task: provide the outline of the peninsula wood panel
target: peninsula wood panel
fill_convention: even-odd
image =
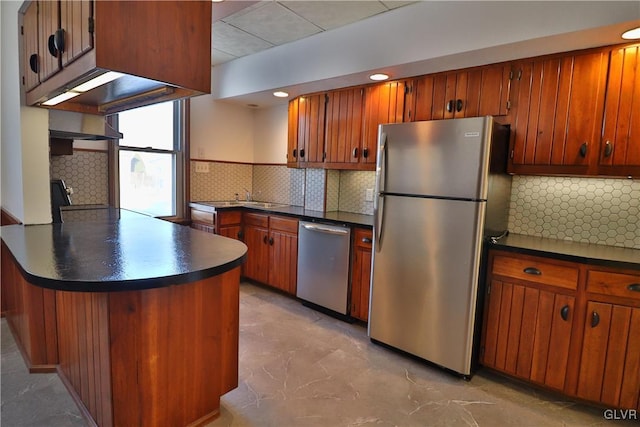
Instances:
[[[58,339],[56,323],[55,291],[31,285],[24,279],[4,242],[1,245],[1,265],[2,297],[6,306],[6,318],[18,346],[30,372],[53,372],[58,361]]]
[[[191,283],[147,290],[104,293],[86,293],[58,292],[58,323],[62,331],[61,346],[60,375],[83,411],[100,426],[130,426],[169,425],[174,426],[203,425],[217,417],[219,410],[219,396],[238,386],[239,267],[221,275]]]

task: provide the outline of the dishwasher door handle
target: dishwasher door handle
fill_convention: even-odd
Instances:
[[[341,235],[347,235],[350,231],[347,229],[334,228],[326,227],[320,225],[308,224],[302,224],[303,227],[308,230],[313,231],[330,234]]]

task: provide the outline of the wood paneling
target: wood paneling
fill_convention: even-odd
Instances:
[[[298,156],[299,148],[298,140],[299,106],[299,98],[294,99],[289,101],[288,108],[288,139],[286,159],[287,159],[287,167],[299,167],[299,160]]]
[[[93,34],[90,30],[90,23],[93,18],[93,0],[75,0],[73,1],[64,1],[60,2],[60,26],[65,32],[65,39],[66,43],[65,50],[61,56],[62,66],[64,67],[93,48]]]
[[[364,321],[368,321],[371,270],[372,258],[372,229],[354,228],[353,233],[353,260],[351,270],[352,277],[351,282],[351,308],[350,315],[356,318]]]
[[[38,31],[29,31],[29,29],[38,28],[38,1],[32,1],[22,16],[21,26],[23,29],[22,42],[23,46],[22,55],[22,84],[25,91],[29,91],[40,83],[38,68],[34,72],[30,67],[30,58],[34,54],[39,68],[41,60],[40,58],[41,54],[38,48]]]
[[[1,246],[1,266],[2,296],[6,311],[5,315],[20,350],[30,372],[53,372],[58,361],[55,291],[34,286],[28,283],[21,274],[9,250],[3,242]]]
[[[310,95],[299,98],[298,107],[298,162],[305,166],[312,167],[322,165],[324,154],[325,124],[325,93],[320,94]]]
[[[363,102],[364,88],[353,88],[345,90],[333,91],[328,93],[327,105],[325,142],[326,158],[327,167],[340,168],[341,164],[350,163],[357,164],[373,153],[367,151],[363,154],[362,141],[362,132]]]
[[[59,373],[87,413],[101,426],[202,425],[218,416],[220,395],[236,387],[238,383],[239,267],[224,274],[189,284],[133,292],[93,293],[57,292],[58,321],[61,332]]]

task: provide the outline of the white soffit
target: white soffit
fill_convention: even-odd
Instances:
[[[397,78],[557,52],[622,42],[615,30],[626,25],[640,24],[640,2],[633,1],[501,2],[472,1],[466,2],[426,1],[408,5],[357,22],[218,65],[212,68],[212,93],[215,98],[254,103],[263,106],[277,102],[269,98],[273,89],[286,89],[292,97],[314,91],[367,83],[366,76],[370,71],[392,71],[391,78]]]

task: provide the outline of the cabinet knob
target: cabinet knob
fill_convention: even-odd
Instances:
[[[453,113],[454,105],[454,100],[449,100],[446,105],[446,111],[451,113],[452,111]]]
[[[568,320],[569,316],[570,309],[569,305],[566,305],[562,307],[560,311],[561,318],[566,321]]]
[[[629,284],[627,287],[628,290],[631,291],[636,292],[640,292],[640,283],[632,283],[634,284]]]
[[[47,46],[49,52],[52,56],[57,58],[58,56],[58,49],[56,48],[54,38],[55,40],[55,35],[51,34],[48,38]]]
[[[523,270],[524,273],[532,275],[542,275],[542,272],[538,269],[534,267],[528,267]]]
[[[29,58],[29,66],[32,72],[37,73],[39,72],[38,59],[38,55],[36,54],[32,54]]]
[[[356,158],[358,157],[358,149],[356,146],[353,150],[353,157]]]
[[[61,28],[57,30],[56,31],[54,35],[54,43],[55,47],[59,53],[61,53],[65,52],[65,30]]]
[[[587,153],[587,142],[584,142],[580,147],[579,152],[580,156],[584,158],[586,157]]]
[[[364,158],[368,158],[369,153],[369,149],[368,148],[364,148],[362,152],[362,154]]]
[[[372,244],[372,239],[367,237],[365,237],[360,240],[364,243],[370,244],[371,242]]]
[[[604,157],[606,158],[611,156],[613,150],[613,146],[609,140],[607,140],[605,144],[604,151]]]
[[[244,235],[245,234],[241,231],[238,231],[237,236],[238,239],[243,239]]]
[[[591,327],[594,328],[598,325],[600,321],[600,317],[598,313],[594,311],[591,316]]]
[[[274,240],[272,236],[270,239],[269,237],[269,245],[273,246],[274,242]]]
[[[457,99],[455,103],[455,108],[457,112],[461,112],[463,108],[464,105],[462,100],[461,99]]]
[[[304,158],[305,154],[305,150],[303,149],[302,148],[299,152],[299,154],[300,158]]]
[[[268,239],[266,235],[264,236],[263,237],[263,243],[266,244],[267,244]]]
[[[294,159],[297,158],[297,149],[293,149],[293,150],[292,154]]]

